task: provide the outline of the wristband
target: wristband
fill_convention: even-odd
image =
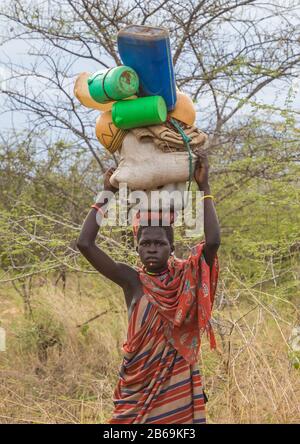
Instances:
[[[214,196],[212,195],[206,195],[201,198],[201,199],[210,198],[213,200],[214,200]]]
[[[101,207],[99,207],[95,204],[94,204],[90,207],[93,208],[94,208],[101,213],[103,217],[105,217],[105,213],[103,211]]]

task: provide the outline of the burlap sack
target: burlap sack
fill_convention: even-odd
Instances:
[[[151,139],[148,140],[143,138],[139,141],[130,130],[124,139],[120,153],[120,161],[118,167],[110,178],[110,182],[114,187],[118,188],[120,183],[127,183],[127,186],[133,190],[154,189],[160,186],[172,183],[185,182],[189,179],[189,156],[187,152],[162,152]],[[196,156],[192,153],[192,170],[194,170]]]

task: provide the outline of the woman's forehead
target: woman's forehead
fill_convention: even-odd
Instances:
[[[161,227],[154,227],[153,226],[149,227],[143,228],[140,239],[140,243],[143,240],[168,240],[165,230]]]

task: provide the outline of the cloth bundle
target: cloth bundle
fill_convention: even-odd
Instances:
[[[150,138],[159,149],[164,152],[185,151],[186,153],[186,147],[182,138],[178,131],[168,121],[161,125],[150,126],[146,127],[131,129],[131,132],[134,134],[138,141],[146,141]],[[195,126],[190,126],[180,122],[180,124],[186,135],[191,138],[190,146],[193,152],[207,141],[207,135]]]

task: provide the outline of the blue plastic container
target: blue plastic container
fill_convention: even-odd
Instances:
[[[140,84],[139,96],[162,96],[166,103],[168,111],[174,110],[176,102],[176,90],[175,79],[170,44],[169,34],[166,29],[139,25],[130,25],[119,31],[117,40],[119,53],[122,61],[125,65],[134,69],[139,76]]]

